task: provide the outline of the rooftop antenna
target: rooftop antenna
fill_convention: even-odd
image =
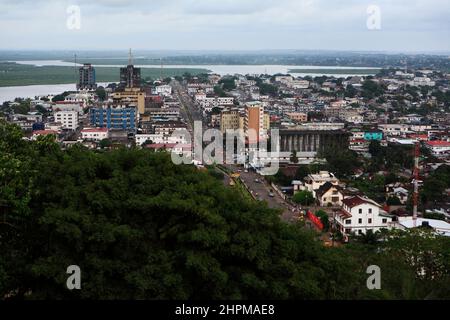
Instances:
[[[133,61],[131,48],[129,50],[128,65],[132,65]]]
[[[128,67],[130,67],[131,68],[127,68],[129,73],[128,86],[129,87],[131,88],[134,87],[134,68],[132,67],[133,61],[132,52],[130,47],[129,52],[128,63]]]

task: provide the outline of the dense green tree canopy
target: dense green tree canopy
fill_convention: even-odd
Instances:
[[[293,201],[302,205],[306,205],[304,206],[310,205],[314,203],[314,198],[312,193],[306,190],[304,190],[297,192],[293,197]]]
[[[23,141],[19,128],[1,122],[0,127],[0,219],[0,296],[20,298],[149,299],[232,299],[259,298],[286,299],[423,298],[432,293],[438,297],[449,297],[449,243],[447,238],[424,238],[396,236],[391,247],[389,241],[379,244],[381,251],[363,244],[338,248],[325,248],[315,234],[300,225],[283,223],[279,218],[279,213],[262,202],[247,200],[232,188],[226,187],[219,178],[188,165],[173,165],[168,154],[140,149],[120,149],[96,152],[76,145],[63,152],[49,135],[34,142]],[[369,291],[366,287],[366,267],[375,263],[383,269],[383,290]],[[66,267],[73,264],[80,266],[82,273],[82,290],[69,291],[66,287]],[[416,272],[421,266],[431,273],[426,278]],[[410,265],[409,258],[415,258],[420,264]]]

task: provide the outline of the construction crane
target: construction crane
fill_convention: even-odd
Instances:
[[[419,167],[420,147],[420,143],[418,140],[415,144],[414,149],[414,159],[413,180],[413,188],[414,186],[413,193],[413,227],[416,227],[417,220],[418,198],[419,193],[418,189],[419,173]]]

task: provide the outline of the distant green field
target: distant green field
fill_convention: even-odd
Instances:
[[[39,67],[31,65],[25,65],[7,62],[0,62],[0,87],[11,86],[36,85],[45,84],[60,84],[75,83],[78,77],[77,72],[74,67],[58,66],[45,66]],[[119,82],[119,67],[96,67],[96,82]],[[170,77],[184,74],[186,72],[193,74],[208,73],[210,70],[197,68],[163,68],[163,77]],[[155,79],[160,78],[160,68],[157,67],[153,68],[141,68],[141,77],[144,79],[148,78]]]
[[[356,69],[352,68],[344,69],[309,69],[303,68],[301,69],[290,69],[289,68],[288,73],[298,73],[319,74],[350,74],[369,75],[376,74],[381,70],[379,69],[370,68],[364,69]]]
[[[78,62],[83,63],[90,63],[94,65],[111,65],[124,66],[128,64],[129,60],[126,58],[106,58],[108,59],[102,58],[83,58]],[[151,65],[160,66],[161,62],[161,60],[160,59],[144,58],[133,58],[133,64],[136,65]],[[61,61],[73,63],[74,62],[73,58],[72,60],[68,59],[64,59]]]

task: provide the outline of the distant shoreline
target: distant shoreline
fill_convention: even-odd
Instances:
[[[381,69],[382,68],[361,68],[355,69],[357,68],[335,69],[308,69],[304,68],[306,69],[290,69],[289,68],[288,73],[301,73],[322,74],[345,74],[354,73],[356,70],[359,75],[374,75],[378,73]]]
[[[37,85],[55,85],[76,83],[77,79],[77,75],[73,66],[56,66],[50,65],[42,66],[38,66],[30,64],[20,64],[13,62],[0,62],[0,87],[15,87]],[[203,68],[165,68],[161,71],[157,66],[153,68],[146,68],[141,70],[142,79],[150,79],[154,80],[160,77],[161,73],[163,77],[167,77],[180,76],[187,72],[192,74],[209,73],[210,70]],[[96,69],[96,78],[97,82],[119,82],[119,69],[116,67],[102,67]]]

